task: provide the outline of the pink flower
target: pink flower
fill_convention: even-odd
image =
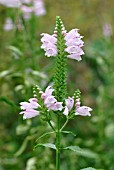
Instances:
[[[76,99],[76,105],[75,103],[76,109],[74,114],[76,115],[87,116],[91,116],[90,111],[91,111],[93,110],[89,107],[85,106],[80,106],[80,99],[78,99],[80,98]],[[74,105],[74,101],[71,97],[67,97],[69,98],[65,100],[65,105],[66,103],[65,108],[63,114],[66,116],[68,116],[69,113],[72,109]]]
[[[67,33],[67,32],[63,26],[62,30],[62,33],[64,37],[65,43],[66,47],[67,46],[65,50],[68,54],[67,57],[70,58],[75,59],[79,61],[82,59],[81,56],[82,55],[84,54],[83,50],[80,48],[84,46],[84,42],[80,39],[83,38],[78,32],[78,29],[73,29]],[[40,35],[44,36],[41,38],[42,45],[41,48],[46,52],[45,55],[49,57],[52,56],[56,56],[58,51],[57,50],[57,27],[56,27],[53,35],[51,35],[44,33]]]
[[[7,18],[5,22],[4,27],[3,27],[5,31],[9,31],[13,29],[14,27],[14,25],[11,19],[9,18]]]
[[[84,44],[85,43],[81,40],[82,36],[80,36],[79,32],[78,34],[78,29],[72,29],[72,30],[67,33],[66,33],[65,37],[66,43],[65,43],[67,46],[68,47],[64,50],[69,54],[71,54],[66,57],[70,58],[75,59],[79,61],[81,60],[81,55],[85,54],[84,53],[82,49],[81,48]]]
[[[56,56],[57,54],[57,46],[56,48],[57,39],[52,35],[46,34],[44,33],[40,35],[44,36],[41,38],[41,42],[43,43],[41,47],[43,50],[44,48],[45,53],[46,51],[45,55],[49,57],[52,56]]]
[[[69,112],[70,110],[71,112],[71,108],[72,109],[74,104],[74,100],[70,97],[67,97],[69,98],[65,100],[65,105],[66,103],[65,109],[63,113],[63,114],[67,116]]]
[[[48,106],[47,107],[52,104],[56,103],[57,101],[54,96],[50,95],[52,96],[48,96],[44,101],[44,104]]]
[[[38,0],[34,0],[34,12],[36,16],[46,15],[44,14],[46,14],[46,10],[45,9],[43,0],[39,0],[38,2]]]
[[[56,56],[57,54],[57,50],[54,48],[47,48],[46,51],[45,55],[48,57],[52,56]]]
[[[80,55],[72,54],[71,54],[67,56],[68,58],[75,59],[78,61],[81,61],[82,59]]]
[[[20,103],[21,107],[21,108],[23,111],[19,113],[22,114],[23,114],[23,119],[28,119],[36,116],[39,115],[39,111],[35,110],[36,109],[41,106],[37,103],[39,101],[35,98],[31,98],[30,100],[29,98],[29,102],[22,102]]]
[[[23,119],[27,119],[35,117],[39,115],[39,111],[32,109],[28,110],[26,110],[19,113],[22,114],[23,114]]]
[[[93,110],[89,107],[85,106],[80,106],[82,107],[77,108],[75,114],[75,115],[86,116],[91,116],[90,111],[91,111]]]
[[[61,111],[63,108],[62,103],[64,102],[56,102],[52,104],[49,104],[48,106],[48,110],[59,111],[57,110]]]
[[[69,98],[65,100],[66,106],[67,106],[69,111],[71,110],[74,104],[74,102],[73,98],[69,97],[67,97]]]
[[[52,94],[54,90],[51,86],[48,86],[43,94],[43,92],[41,92],[41,97],[42,99],[46,99],[47,97],[52,96]]]
[[[91,116],[90,111],[91,111],[93,110],[89,107],[85,106],[80,106],[80,98],[77,98],[76,101],[76,106],[75,115],[86,116]]]
[[[65,110],[63,112],[64,115],[67,116],[68,116],[69,112],[69,110],[67,106],[65,106]]]
[[[70,38],[70,40],[74,38],[80,38],[80,34],[78,33],[78,29],[73,29],[67,33],[65,37],[65,39],[67,42]]]
[[[31,13],[33,12],[33,8],[31,7],[25,6],[27,5],[22,5],[21,7],[21,11],[22,9],[24,19],[28,19],[31,18]]]
[[[105,23],[103,26],[103,33],[105,37],[109,37],[112,36],[113,32],[112,31],[112,27],[110,23]]]
[[[60,110],[61,111],[63,109],[62,102],[58,102],[52,94],[54,90],[51,86],[48,86],[43,94],[43,92],[41,92],[41,98],[44,99],[44,105],[48,108],[49,112],[51,110],[55,111]]]

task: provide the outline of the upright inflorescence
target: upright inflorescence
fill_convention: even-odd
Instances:
[[[42,38],[41,39],[42,44],[41,47],[45,51],[45,55],[48,57],[52,57],[51,56],[55,57],[56,62],[55,66],[54,81],[53,87],[49,86],[45,89],[44,93],[38,86],[35,86],[34,91],[34,98],[29,100],[29,102],[22,102],[20,103],[22,111],[20,114],[24,114],[24,118],[31,118],[41,114],[45,117],[51,113],[52,112],[57,113],[59,119],[60,114],[65,115],[67,119],[71,119],[72,118],[76,115],[87,116],[91,116],[90,111],[92,111],[93,110],[89,107],[85,106],[81,106],[80,98],[81,94],[82,93],[78,90],[75,91],[73,97],[68,97],[67,94],[67,89],[66,82],[67,78],[66,73],[66,68],[67,58],[71,58],[75,59],[79,61],[81,60],[81,55],[85,53],[83,51],[81,48],[84,44],[85,43],[81,40],[82,36],[78,33],[78,29],[73,29],[67,33],[67,32],[59,16],[57,16],[56,19],[56,26],[53,34],[51,35],[50,35],[46,33],[41,34]],[[46,120],[49,120],[49,116],[48,119]]]

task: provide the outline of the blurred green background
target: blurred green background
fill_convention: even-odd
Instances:
[[[114,170],[114,68],[114,39],[113,35],[114,23],[114,0],[44,0],[46,15],[37,17],[33,17],[28,21],[24,23],[25,29],[18,29],[7,32],[3,30],[3,26],[7,17],[10,17],[14,21],[18,22],[21,17],[18,9],[12,8],[7,8],[1,5],[0,8],[0,91],[1,89],[0,98],[0,170],[51,170],[55,170],[55,152],[52,150],[43,148],[39,148],[34,151],[33,150],[36,138],[40,136],[46,129],[50,130],[46,123],[42,121],[39,117],[35,119],[23,121],[20,115],[19,102],[26,100],[33,96],[32,89],[35,84],[37,84],[43,89],[52,81],[55,59],[44,56],[44,51],[40,49],[40,33],[48,33],[52,34],[55,26],[55,18],[58,14],[63,22],[67,31],[73,28],[79,28],[85,44],[84,48],[85,54],[82,61],[78,62],[73,60],[68,59],[68,91],[70,96],[78,87],[82,93],[82,103],[93,108],[92,117],[77,117],[69,123],[67,129],[73,131],[78,136],[74,137],[69,134],[63,136],[61,143],[66,146],[69,145],[79,145],[80,147],[88,149],[89,153],[85,156],[80,156],[73,152],[69,151],[64,151],[61,156],[61,170],[79,170],[88,167],[92,167],[97,169]],[[105,24],[109,24],[112,30],[112,34],[107,36],[103,34],[103,28]],[[54,142],[56,136],[52,135],[51,137],[45,137],[42,142]]]

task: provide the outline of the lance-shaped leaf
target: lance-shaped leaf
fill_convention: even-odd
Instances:
[[[75,136],[77,135],[70,131],[61,131],[61,133],[69,134],[73,134],[71,135]]]
[[[41,144],[37,144],[34,148],[40,147],[41,146],[49,148],[56,150],[56,146],[54,144],[50,143],[44,143],[46,144],[39,143]]]
[[[55,133],[56,132],[48,132],[46,133],[45,133],[39,137],[37,138],[36,142],[40,139],[48,135]]]
[[[16,157],[21,155],[25,150],[28,144],[29,139],[27,138],[29,137],[26,137],[22,145],[19,149],[15,154]]]
[[[90,167],[86,168],[80,170],[104,170],[102,169],[97,169]]]
[[[69,146],[65,148],[62,149],[64,149],[71,150],[75,152],[76,152],[77,155],[79,155],[91,158],[98,159],[98,155],[90,150],[86,149],[83,149],[77,146]]]
[[[12,51],[12,52],[18,56],[22,56],[23,54],[19,49],[14,46],[11,46],[7,47],[8,49]]]

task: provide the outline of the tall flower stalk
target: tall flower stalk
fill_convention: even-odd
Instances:
[[[57,49],[58,53],[56,59],[56,63],[55,72],[54,81],[55,97],[56,97],[58,101],[64,101],[66,96],[66,66],[66,62],[67,58],[65,50],[66,44],[65,46],[64,34],[61,32],[65,31],[64,25],[63,24],[59,16],[57,17],[56,18],[56,22],[55,33],[57,36]],[[60,168],[60,139],[61,141],[60,122],[61,112],[58,112],[57,117],[57,122],[56,139],[56,170],[59,170]]]
[[[73,29],[67,33],[63,24],[63,23],[58,15],[56,18],[56,25],[55,29],[54,34],[50,35],[46,33],[41,34],[42,38],[41,39],[42,44],[41,48],[45,50],[45,55],[48,57],[55,57],[56,59],[55,67],[54,80],[53,86],[48,86],[44,92],[37,86],[35,86],[34,91],[34,97],[30,99],[29,98],[29,102],[22,102],[20,103],[22,111],[21,110],[20,114],[23,114],[23,119],[27,119],[38,116],[38,115],[42,115],[43,120],[44,120],[49,124],[52,129],[52,132],[47,133],[43,134],[40,138],[41,138],[52,133],[56,133],[56,143],[54,144],[47,143],[45,144],[37,144],[36,147],[41,146],[49,147],[56,150],[56,170],[60,170],[60,160],[61,150],[64,149],[68,149],[72,150],[77,151],[77,147],[73,146],[68,146],[64,148],[61,148],[61,133],[65,133],[66,131],[63,131],[69,121],[73,118],[78,115],[83,116],[91,116],[90,111],[92,111],[93,110],[89,107],[85,106],[79,106],[81,105],[80,98],[80,93],[81,94],[79,90],[76,90],[73,95],[73,97],[68,96],[67,91],[67,58],[71,58],[77,60],[77,61],[81,61],[81,57],[84,53],[82,49],[80,48],[83,46],[84,42],[81,40],[82,36],[78,33],[78,29]],[[56,117],[55,126],[53,125],[51,121],[53,121],[51,115],[54,113]],[[61,117],[65,117],[66,121],[62,125],[61,118]],[[73,133],[68,131],[66,132],[71,134]]]

